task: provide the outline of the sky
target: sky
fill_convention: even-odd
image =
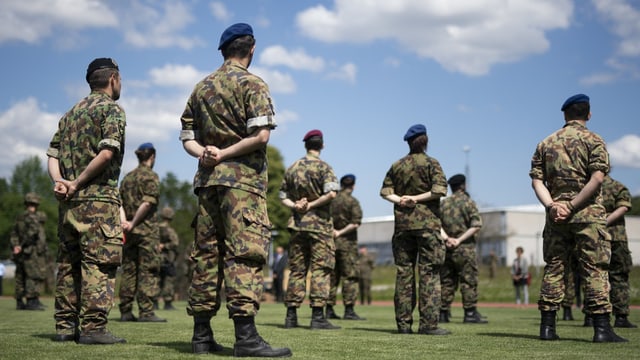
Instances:
[[[392,205],[378,196],[383,179],[391,164],[409,152],[402,136],[412,124],[425,124],[429,137],[428,153],[440,162],[447,178],[458,173],[468,174],[469,192],[482,209],[537,204],[528,175],[531,157],[538,142],[564,124],[560,105],[570,96],[581,92],[591,97],[592,118],[586,125],[605,139],[613,168],[611,175],[625,184],[634,195],[640,195],[640,122],[635,111],[640,93],[640,0],[422,0],[344,0],[322,1],[269,0],[222,1],[188,0],[154,1],[134,0],[3,0],[0,4],[0,116],[0,177],[10,178],[16,165],[35,154],[46,161],[45,153],[60,117],[90,91],[85,81],[86,66],[96,57],[112,57],[119,63],[122,80],[121,104],[127,116],[124,174],[137,166],[134,150],[143,142],[152,142],[157,150],[156,172],[163,178],[169,171],[184,181],[192,182],[197,161],[186,154],[179,140],[180,117],[193,86],[223,63],[217,44],[224,29],[235,22],[251,23],[257,43],[250,71],[263,78],[269,85],[274,102],[278,127],[271,133],[270,144],[282,153],[285,167],[304,155],[303,135],[313,128],[324,132],[325,148],[320,156],[332,166],[338,178],[349,173],[356,175],[355,197],[360,201],[365,218],[392,215]]]

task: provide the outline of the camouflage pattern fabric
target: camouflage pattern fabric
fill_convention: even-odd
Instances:
[[[338,180],[331,166],[319,158],[311,154],[307,155],[293,163],[285,172],[280,191],[280,199],[288,198],[295,202],[301,199],[305,198],[310,202],[331,191],[339,191],[339,187]],[[292,212],[287,228],[298,231],[317,232],[332,236],[333,230],[333,224],[331,216],[331,205],[329,203],[313,209],[303,214]]]
[[[223,264],[225,292],[229,317],[257,315],[264,286],[263,281],[263,268],[267,261],[270,238],[270,223],[267,213],[266,199],[251,192],[222,186],[214,186],[200,189],[198,193],[199,202],[205,212],[197,221],[211,219],[213,224],[205,233],[205,227],[198,223],[197,235],[192,255],[195,265],[192,277],[192,282],[189,292],[189,304],[187,309],[189,314],[215,314],[220,306],[220,264]]]
[[[159,282],[161,294],[160,294],[165,302],[174,300],[175,294],[175,281],[177,265],[179,240],[177,233],[171,226],[169,222],[166,219],[160,222],[159,227],[161,250],[161,265]]]
[[[462,243],[454,249],[447,248],[445,262],[440,273],[442,299],[441,310],[449,310],[450,306],[453,301],[456,289],[459,283],[462,296],[463,308],[468,309],[476,306],[478,297],[478,268],[476,252],[476,244],[475,235]],[[465,191],[458,190],[441,202],[441,219],[443,228],[448,235],[457,238],[473,227],[482,228],[482,219],[475,203]]]
[[[564,274],[565,294],[561,304],[562,307],[572,307],[576,300],[576,277],[578,273],[578,265],[576,259],[575,249],[574,248],[570,254],[569,253],[568,264],[564,270]]]
[[[367,253],[367,255],[359,254],[358,263],[359,288],[360,300],[360,304],[370,304],[372,300],[371,288],[372,284],[372,276],[373,270],[375,266],[375,260],[372,255]]]
[[[611,260],[609,268],[609,278],[611,289],[610,298],[613,308],[613,313],[617,315],[629,315],[629,309],[630,291],[629,274],[632,268],[632,260],[631,253],[628,246],[628,240],[624,216],[606,227],[612,238],[612,243]],[[603,204],[608,214],[623,206],[631,210],[632,207],[630,191],[623,184],[607,175],[602,183]]]
[[[440,270],[445,258],[445,245],[440,233],[440,199],[419,203],[411,209],[394,204],[395,225],[392,246],[394,261],[397,268],[394,299],[396,322],[399,330],[409,330],[413,322],[413,311],[417,302],[420,316],[420,330],[428,330],[437,328],[441,301]],[[446,195],[447,189],[446,178],[438,161],[424,153],[418,153],[407,155],[392,164],[384,179],[380,195],[384,196],[395,194],[399,196],[408,195],[415,195],[427,192],[442,196]],[[418,274],[418,288],[416,292],[416,265]]]
[[[410,154],[392,164],[386,175],[380,193],[383,197],[392,194],[400,196],[421,194],[429,191],[435,195],[445,196],[447,192],[446,178],[438,161],[424,153]],[[413,208],[405,208],[394,204],[395,231],[407,231],[429,229],[439,232],[441,226],[440,217],[440,201],[438,199],[418,204]]]
[[[54,317],[58,334],[73,334],[73,329],[79,325],[82,331],[100,331],[106,328],[108,315],[113,303],[116,271],[122,260],[122,231],[119,212],[120,200],[117,186],[125,147],[125,113],[108,95],[99,91],[93,91],[89,96],[82,100],[61,118],[57,131],[51,140],[47,155],[59,160],[61,175],[68,180],[75,180],[102,149],[111,149],[115,155],[103,172],[88,181],[86,185],[76,193],[71,201],[59,203],[59,244]]]
[[[60,203],[60,224],[59,229],[60,241],[57,260],[58,272],[56,286],[55,311],[56,329],[58,334],[73,334],[75,329],[79,325],[82,332],[87,333],[106,328],[108,316],[114,300],[116,271],[122,260],[122,231],[119,214],[119,206],[113,203],[92,201],[69,201]]]
[[[608,269],[611,253],[610,237],[605,230],[606,218],[600,191],[576,210],[566,223],[554,223],[548,216],[543,234],[543,256],[546,261],[538,305],[540,311],[557,311],[565,294],[564,276],[565,267],[569,265],[570,250],[575,248],[576,258],[580,266],[578,270],[585,287],[585,313],[590,314],[601,314],[610,313]],[[531,161],[530,178],[544,181],[554,201],[570,201],[576,196],[589,180],[590,174],[596,171],[609,172],[609,157],[604,142],[600,136],[590,131],[580,121],[567,121],[564,127],[550,135],[538,144]]]
[[[342,296],[344,305],[354,305],[357,299],[359,287],[358,272],[358,254],[357,229],[334,239],[336,248],[335,259],[335,267],[331,277],[331,286],[327,303],[330,305],[336,305],[338,284],[342,283]],[[341,190],[331,202],[331,210],[333,225],[336,230],[340,230],[350,224],[355,224],[360,225],[362,218],[362,210],[358,201],[349,190]]]
[[[120,192],[123,206],[127,220],[131,221],[142,202],[148,202],[151,206],[144,219],[127,234],[123,250],[122,271],[120,282],[119,293],[120,302],[119,307],[121,313],[127,313],[132,311],[134,299],[137,301],[140,317],[150,316],[154,315],[153,301],[159,290],[160,255],[158,249],[160,239],[159,234],[157,209],[158,205],[160,181],[158,175],[148,166],[140,164],[137,168],[125,175],[121,183]]]
[[[16,266],[15,271],[15,295],[16,299],[20,299],[25,298],[29,299],[39,297],[43,290],[45,277],[45,273],[42,268],[42,263],[46,262],[47,248],[43,225],[41,222],[41,216],[39,213],[26,210],[17,216],[13,227],[11,231],[9,241],[11,246],[12,258]],[[21,252],[17,254],[13,254],[13,249],[16,245],[21,247]]]
[[[267,177],[267,151],[266,146],[253,152],[226,160],[213,167],[199,166],[194,179],[194,190],[198,197],[202,212],[197,219],[196,237],[191,257],[195,264],[189,294],[188,313],[193,316],[215,315],[220,305],[220,272],[224,270],[224,275],[229,316],[256,316],[263,290],[262,269],[266,262],[268,245],[271,237],[266,205]],[[235,60],[226,60],[221,67],[196,85],[181,116],[182,130],[180,136],[180,141],[195,140],[202,146],[213,145],[222,149],[235,144],[262,128],[273,129],[277,126],[271,98],[267,84],[260,78],[248,72],[247,68]],[[205,221],[213,221],[209,230],[203,229]]]

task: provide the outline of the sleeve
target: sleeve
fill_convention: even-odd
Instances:
[[[543,160],[542,143],[539,143],[536,148],[531,160],[531,166],[529,174],[530,178],[533,180],[535,179],[544,181]]]
[[[192,93],[188,101],[182,114],[180,119],[181,123],[181,132],[179,138],[180,141],[195,140],[195,132],[196,130],[194,126],[194,116],[192,108],[192,100],[194,97],[194,93]]]
[[[393,165],[387,172],[383,181],[382,187],[380,191],[380,196],[385,197],[389,195],[395,194],[395,192],[393,180]]]
[[[480,228],[483,226],[482,219],[479,212],[475,202],[471,200],[469,200],[469,204],[468,205],[470,216],[469,227],[476,227]]]
[[[353,198],[354,202],[353,202],[351,218],[351,222],[349,223],[360,225],[362,220],[363,213],[359,202],[357,199]]]
[[[596,171],[600,171],[606,174],[609,173],[610,168],[609,155],[604,140],[599,136],[591,132],[593,139],[593,145],[590,152],[588,168],[591,174]]]
[[[121,148],[124,138],[124,134],[126,122],[126,117],[124,112],[119,105],[113,103],[106,109],[105,120],[101,123],[102,139],[98,144],[98,149],[102,150],[107,147],[112,149],[119,153],[123,150]]]
[[[256,128],[263,127],[267,127],[273,130],[277,125],[275,119],[275,114],[268,86],[263,80],[255,76],[255,81],[250,83],[247,90],[247,100],[248,104],[247,113],[247,132],[250,133]]]
[[[336,191],[336,192],[340,190],[340,188],[337,177],[334,172],[332,168],[329,165],[325,164],[326,168],[326,171],[324,171],[325,177],[324,176],[323,191],[323,195],[332,191]]]
[[[160,185],[158,176],[155,173],[150,176],[146,177],[142,183],[140,188],[141,188],[143,194],[142,201],[147,202],[153,205],[157,205],[159,196],[159,185]]]
[[[433,159],[433,172],[432,181],[433,181],[431,189],[431,194],[435,195],[446,196],[447,192],[447,184],[445,175],[439,162],[435,159]]]

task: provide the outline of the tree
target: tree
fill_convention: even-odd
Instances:
[[[285,171],[285,167],[283,162],[283,158],[279,151],[274,147],[268,145],[267,149],[268,169],[268,178],[267,203],[269,218],[272,224],[272,231],[274,235],[274,246],[279,245],[287,247],[290,237],[287,228],[288,222],[290,215],[290,209],[283,205],[279,197],[279,192]]]
[[[632,209],[628,212],[627,211],[627,215],[640,215],[640,196],[634,196],[631,201],[632,205]]]

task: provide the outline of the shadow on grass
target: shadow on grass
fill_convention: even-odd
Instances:
[[[502,333],[481,332],[476,334],[479,336],[484,336],[500,338],[514,338],[529,339],[544,342],[542,341],[549,342],[574,341],[579,342],[586,342],[590,343],[593,342],[587,339],[579,338],[564,338],[562,337],[558,340],[553,341],[549,341],[541,340],[538,336],[534,335],[526,334]]]
[[[178,341],[174,341],[170,342],[155,342],[147,344],[153,346],[162,347],[173,350],[180,353],[184,353],[193,354],[190,342]],[[212,354],[229,356],[233,356],[233,348],[225,346],[223,350],[219,352],[211,353]]]

